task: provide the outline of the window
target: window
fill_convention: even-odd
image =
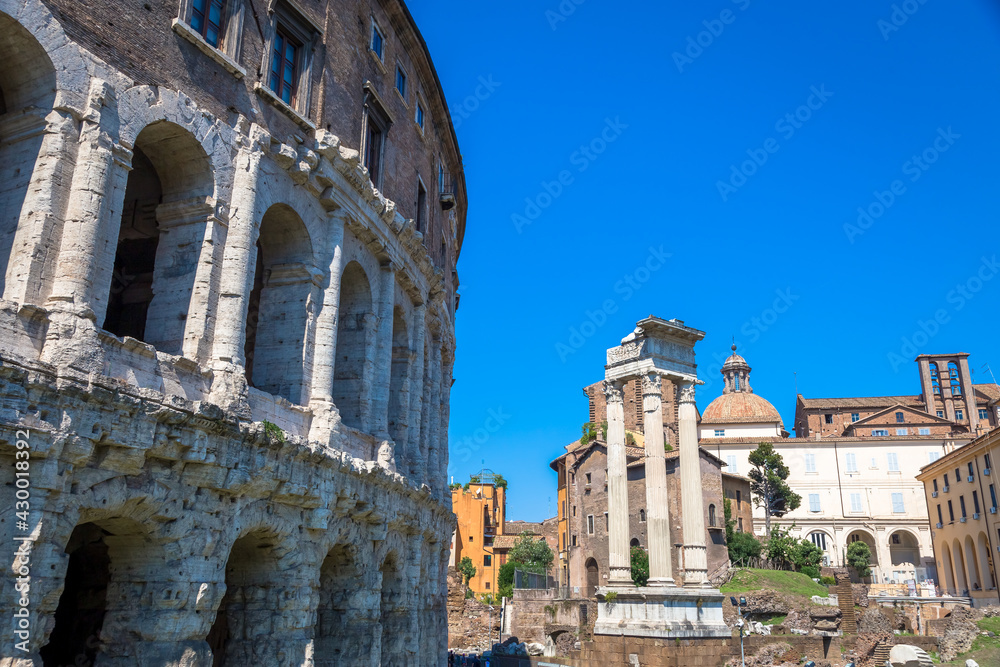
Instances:
[[[646,521],[646,517],[645,510],[640,508],[639,513],[639,520],[640,522],[644,522]]]
[[[846,453],[846,473],[857,473],[858,471],[856,457],[855,453]]]
[[[728,472],[734,474],[738,474],[737,457],[734,455],[727,455],[727,464]]]
[[[951,392],[952,396],[962,396],[962,391],[959,379],[958,366],[953,362],[949,362],[948,366]]]
[[[860,493],[850,493],[851,511],[853,513],[859,513],[863,512],[863,508]]]
[[[490,588],[490,583],[492,582],[486,581],[485,584],[485,589],[489,590]]]
[[[490,567],[492,563],[492,556],[488,554],[486,554],[485,556],[484,554],[484,559],[483,563],[484,567]]]
[[[943,519],[941,505],[937,504],[938,523],[943,524]]]
[[[933,491],[936,492],[938,491],[938,484],[936,479],[935,478],[932,482]]]
[[[220,48],[226,14],[226,0],[193,0],[190,24],[192,29],[199,33],[210,45]]]
[[[588,534],[594,535],[594,519],[593,515],[588,515],[587,520]]]
[[[609,516],[608,512],[604,512],[605,524],[605,531],[607,532],[609,529]]]
[[[967,468],[968,466],[968,471],[969,481],[973,481],[974,477],[974,466],[973,462],[969,462]]]
[[[826,551],[826,534],[821,532],[814,532],[809,535],[810,539],[814,545],[823,551]]]
[[[424,232],[426,229],[427,207],[427,192],[422,181],[418,175],[417,184],[417,196],[415,222],[417,232]],[[573,482],[575,485],[575,476]]]
[[[954,522],[955,517],[954,513],[953,504],[951,500],[948,500],[947,505],[948,503],[948,508],[950,520],[950,522]]]
[[[908,429],[906,428],[896,428],[895,431],[897,436],[904,436],[908,435]]]
[[[964,420],[964,411],[961,409],[957,409],[955,410],[956,420]]]
[[[469,537],[469,542],[473,542],[473,537],[471,534]]]
[[[576,516],[576,512],[577,508],[574,504],[574,506],[572,506],[572,516],[574,517]]]
[[[407,94],[407,76],[401,66],[397,65],[396,70],[396,89],[405,102]]]
[[[716,507],[714,504],[710,504],[708,510],[709,527],[716,527]]]
[[[966,504],[964,498],[964,496],[960,496],[959,501],[960,499],[960,505],[961,515],[964,519],[967,516],[966,511]]]
[[[852,423],[860,420],[860,414],[858,413],[851,413],[851,419]]]
[[[736,391],[740,391],[740,380],[739,375],[734,375],[734,390]]]
[[[894,533],[891,537],[891,543],[896,545],[900,545],[902,543],[900,535],[898,533]]]
[[[997,507],[997,498],[994,485],[990,484],[989,488],[991,497],[992,507],[995,508]]]
[[[889,435],[888,429],[871,429],[871,435],[877,437],[882,437]]]
[[[931,363],[929,366],[933,394],[938,395],[941,393],[939,380],[938,373],[938,369],[936,363]]]
[[[897,453],[891,452],[887,454],[888,472],[900,472],[898,457]]]
[[[741,491],[737,489],[736,494],[737,508],[739,509],[741,505]]]
[[[918,430],[919,435],[930,435],[930,428],[924,427],[920,427]],[[936,460],[936,458],[931,458],[931,462],[932,461]],[[937,454],[936,452],[932,452],[932,455]],[[938,457],[939,459],[939,454]]]
[[[809,494],[809,511],[817,513],[821,511],[820,496],[819,494]]]
[[[987,453],[988,454],[984,454],[984,464],[986,468],[992,468],[990,455]]]
[[[829,413],[828,413],[824,415],[824,420],[826,424],[833,424],[833,415]]]
[[[575,535],[572,535],[572,546],[577,546],[577,535],[573,534]]]
[[[588,472],[585,476],[586,478],[586,484],[591,484],[592,478],[592,474]]]
[[[955,468],[955,473],[956,483],[962,482],[961,481],[962,477],[961,472],[959,468]]]
[[[897,514],[905,513],[905,508],[904,503],[903,494],[899,492],[893,492],[891,495],[892,504],[892,508],[893,513],[899,513]]]
[[[377,56],[379,60],[384,62],[384,43],[385,41],[384,34],[373,18],[372,21],[372,29],[370,45],[371,51]]]
[[[416,104],[415,118],[414,119],[416,123],[422,131],[424,129],[425,117],[424,109],[422,103],[418,100]]]
[[[300,43],[279,27],[274,39],[269,84],[272,91],[287,104],[293,106],[295,97],[299,70],[298,60],[301,48]]]
[[[319,29],[308,18],[297,11],[289,2],[275,1],[271,25],[270,41],[264,70],[267,74],[267,80],[254,88],[263,96],[273,102],[282,102],[276,106],[300,124],[314,127],[305,117],[308,113],[311,78],[310,73],[311,69],[313,46],[320,34]]]
[[[738,526],[737,528],[738,532],[743,532],[744,528],[743,527],[743,518],[739,516],[738,521]]]
[[[978,496],[978,492],[974,490],[972,494],[974,511],[975,515],[980,513],[980,504]]]
[[[723,429],[714,429],[714,436],[717,437],[724,437],[725,435],[725,430]]]
[[[373,89],[366,86],[363,140],[364,146],[362,154],[364,159],[364,166],[368,168],[370,180],[376,188],[380,188],[382,184],[382,172],[385,138],[391,125],[391,119]]]
[[[987,420],[988,418],[988,410],[986,409],[978,409],[978,418],[981,420]]]
[[[903,423],[904,421],[904,413],[902,412],[896,412],[895,415],[895,419],[896,423]]]
[[[814,453],[807,452],[805,455],[805,469],[807,473],[813,473],[817,472],[816,468],[815,455]]]
[[[944,414],[942,410],[937,410],[936,412],[936,416],[939,418],[943,418],[944,416]]]

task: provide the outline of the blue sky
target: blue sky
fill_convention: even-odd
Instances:
[[[885,2],[853,0],[821,6],[787,0],[710,0],[685,3],[585,0],[485,3],[450,0],[411,0],[409,6],[431,50],[455,119],[466,171],[469,203],[468,225],[459,266],[461,300],[450,428],[451,475],[462,482],[483,464],[509,479],[508,518],[539,520],[554,513],[555,477],[547,465],[576,437],[588,413],[581,387],[603,378],[604,353],[648,314],[679,319],[708,333],[697,349],[700,375],[710,383],[698,392],[702,410],[722,390],[717,369],[734,337],[753,369],[752,384],[792,425],[796,388],[808,397],[918,393],[915,354],[968,351],[976,382],[989,381],[984,363],[1000,374],[996,335],[1000,297],[1000,235],[997,224],[1000,166],[1000,4],[983,0]]]

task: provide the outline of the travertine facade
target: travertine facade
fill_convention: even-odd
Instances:
[[[466,209],[458,147],[427,49],[403,2],[317,0],[124,2],[53,0],[0,0],[0,379],[0,508],[0,541],[6,570],[0,608],[17,613],[4,622],[0,665],[334,665],[443,665],[446,642],[445,579],[453,518],[445,476],[459,253]],[[15,556],[18,539],[31,544],[30,555]],[[13,515],[17,500],[28,502],[25,518]],[[215,36],[199,10],[221,23]]]

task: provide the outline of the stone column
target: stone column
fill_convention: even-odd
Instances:
[[[649,557],[649,586],[673,586],[671,549],[664,441],[660,374],[653,372],[642,376],[645,445],[646,453],[645,463],[647,518]]]
[[[430,388],[427,399],[429,401],[428,412],[429,427],[427,437],[426,471],[423,482],[431,488],[432,492],[436,491],[439,473],[438,466],[438,452],[440,445],[441,407],[442,393],[441,341],[438,337],[434,336],[431,342],[428,372],[430,379]]]
[[[609,566],[610,570],[608,584],[612,586],[632,586],[629,541],[629,527],[623,393],[623,384],[618,381],[605,381],[603,385],[607,404],[608,429],[607,434],[609,538]]]
[[[343,264],[343,243],[345,226],[343,217],[332,214],[329,218],[330,226],[326,255],[330,260],[323,292],[322,304],[316,322],[315,346],[310,395],[310,404],[314,409],[333,405],[332,394],[335,371],[335,362],[339,313],[339,302]]]
[[[393,317],[396,267],[392,261],[387,261],[382,264],[380,275],[379,303],[377,308],[378,326],[375,367],[372,397],[372,419],[371,432],[379,438],[389,438],[388,427],[388,414],[392,357]]]
[[[700,456],[697,434],[697,412],[695,404],[695,382],[684,382],[681,387],[678,414],[680,461],[681,501],[683,521],[685,586],[707,586],[707,558],[706,535]]]
[[[405,449],[405,474],[418,485],[423,482],[425,464],[421,456],[421,439],[423,435],[421,419],[424,389],[424,363],[426,324],[425,318],[426,305],[422,304],[415,308],[413,323],[413,347],[415,354],[415,358],[412,364],[409,399],[410,403],[409,427]]]

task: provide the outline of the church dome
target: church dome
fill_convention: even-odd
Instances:
[[[770,423],[776,423],[781,424],[781,418],[779,413],[769,401],[753,393],[746,391],[734,391],[722,395],[713,400],[706,408],[702,415],[702,424]]]

